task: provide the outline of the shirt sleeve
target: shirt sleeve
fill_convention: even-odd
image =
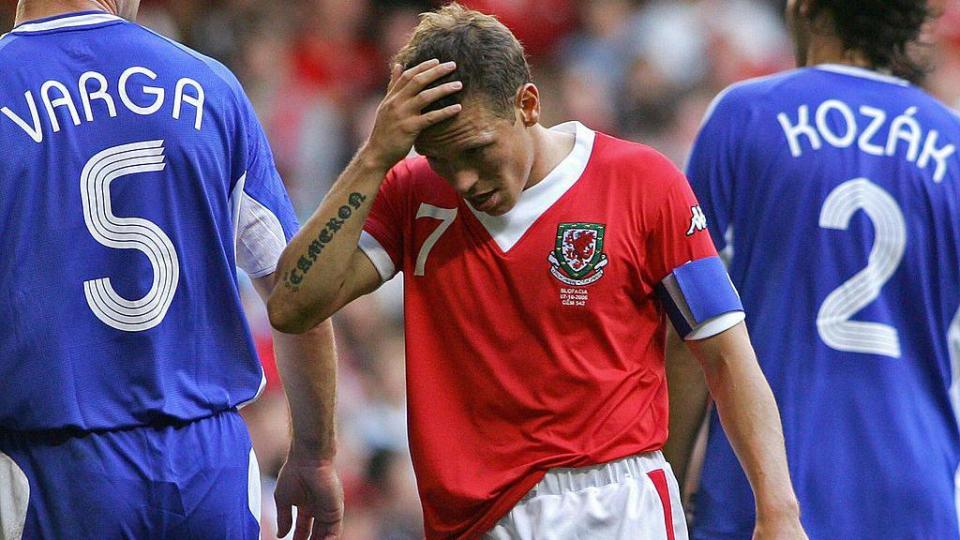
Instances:
[[[402,192],[402,177],[408,169],[405,163],[401,162],[389,171],[380,189],[365,223],[358,246],[367,256],[377,269],[383,282],[390,280],[402,267],[403,249]]]
[[[243,132],[241,150],[245,166],[231,192],[231,207],[233,214],[237,266],[254,278],[263,277],[274,272],[283,249],[299,227],[294,210],[276,167],[270,147],[263,129],[249,101],[241,93],[240,100],[240,128]]]
[[[703,124],[697,136],[686,168],[688,177],[694,192],[701,202],[704,215],[710,224],[710,233],[717,249],[723,251],[727,246],[727,233],[732,224],[734,180],[737,176],[738,160],[736,154],[737,150],[742,144],[742,128],[746,123],[743,110],[739,108],[734,89],[728,89],[718,96],[707,111]]]
[[[656,201],[657,206],[651,210],[653,227],[648,236],[647,269],[656,286],[657,295],[676,330],[685,339],[704,339],[725,331],[744,319],[742,304],[708,233],[708,221],[686,179],[672,164],[666,164],[659,173],[666,179],[665,195]]]

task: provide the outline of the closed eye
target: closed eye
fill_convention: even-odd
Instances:
[[[470,158],[478,158],[482,156],[491,145],[492,144],[484,144],[486,145],[477,146],[466,149],[462,151],[462,156]]]

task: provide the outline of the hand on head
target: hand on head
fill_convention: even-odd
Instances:
[[[456,70],[454,62],[441,63],[435,58],[403,71],[400,65],[393,66],[386,96],[379,105],[373,130],[365,146],[377,162],[387,169],[408,155],[416,138],[424,129],[453,117],[461,111],[462,106],[458,103],[435,110],[423,111],[431,104],[462,89],[461,81],[453,81],[430,87],[432,83]]]

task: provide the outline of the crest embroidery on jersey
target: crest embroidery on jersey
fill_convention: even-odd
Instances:
[[[558,227],[554,249],[549,255],[548,260],[551,264],[551,272],[553,276],[566,285],[581,286],[592,284],[601,278],[608,261],[607,255],[603,251],[605,231],[605,225],[601,224],[577,222],[578,223],[561,223]]]

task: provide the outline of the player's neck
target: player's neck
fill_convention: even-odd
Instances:
[[[525,189],[532,187],[542,180],[564,159],[568,156],[573,149],[576,142],[576,136],[572,134],[548,129],[539,125],[533,127],[534,131],[535,156]]]
[[[76,12],[98,10],[117,15],[116,1],[104,0],[21,0],[18,5],[15,21],[15,25],[39,19]]]
[[[823,64],[839,64],[865,68],[868,69],[875,69],[870,61],[862,51],[856,50],[844,49],[842,42],[838,39],[832,36],[822,36],[821,38],[813,41],[807,49],[804,65],[809,66],[813,66]]]

